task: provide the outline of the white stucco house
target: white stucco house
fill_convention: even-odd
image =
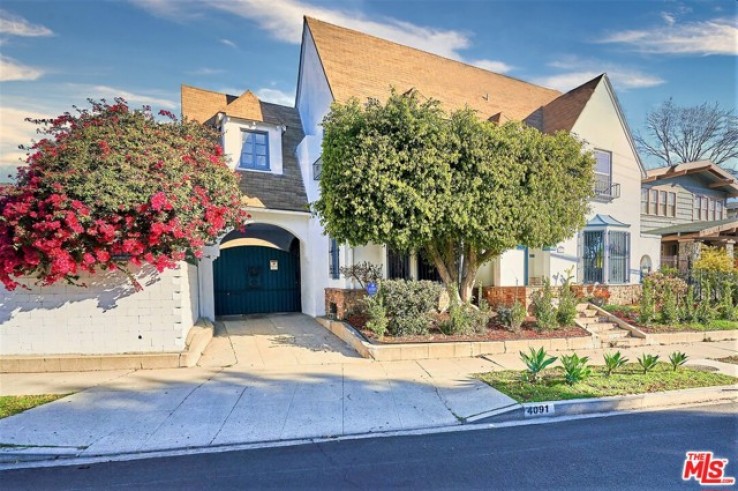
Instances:
[[[326,313],[326,288],[349,288],[353,285],[339,274],[339,266],[365,261],[382,265],[386,278],[436,279],[436,269],[418,254],[397,254],[380,244],[351,248],[326,237],[317,217],[310,213],[309,204],[318,198],[321,163],[322,121],[333,101],[387,99],[392,86],[400,92],[414,89],[425,97],[438,99],[447,111],[468,106],[489,121],[520,120],[544,132],[571,131],[586,141],[597,157],[597,188],[586,227],[570,239],[543,249],[514,248],[482,266],[477,282],[494,287],[538,286],[545,277],[555,281],[570,269],[579,283],[624,284],[639,283],[642,263],[658,269],[660,237],[641,234],[639,199],[642,179],[646,176],[613,88],[604,73],[567,94],[314,19],[305,17],[294,108],[261,101],[250,90],[238,96],[182,85],[181,94],[182,116],[218,129],[230,167],[241,173],[242,202],[252,216],[245,232],[233,231],[208,248],[197,265],[182,264],[181,268],[152,279],[142,294],[122,289],[111,302],[99,301],[114,290],[102,280],[83,293],[66,286],[32,291],[0,292],[0,355],[81,354],[174,351],[186,348],[189,329],[198,317],[214,320],[217,316],[252,313],[298,311],[315,317]]]
[[[291,307],[313,316],[325,314],[325,288],[351,288],[351,284],[337,273],[340,266],[365,261],[383,265],[386,278],[436,278],[435,268],[417,254],[397,255],[381,244],[354,248],[336,243],[324,234],[318,218],[311,214],[307,204],[318,199],[322,134],[321,122],[333,101],[375,98],[385,100],[392,86],[401,92],[412,89],[440,101],[447,110],[468,106],[490,121],[521,120],[545,132],[570,131],[582,138],[597,156],[597,185],[587,226],[574,237],[545,249],[516,248],[489,262],[481,269],[478,281],[486,286],[540,285],[544,277],[555,283],[569,269],[579,282],[607,284],[639,283],[641,258],[647,255],[652,268],[658,267],[659,239],[641,234],[639,202],[641,179],[646,176],[612,86],[605,73],[566,94],[310,18],[305,19],[294,109],[260,101],[249,91],[238,97],[186,86],[182,86],[182,116],[218,127],[232,167],[241,173],[244,201],[254,222],[243,236],[229,236],[209,250],[199,268],[202,315],[209,316],[267,310],[289,303],[299,289],[299,299]],[[269,295],[263,293],[268,276],[281,274],[268,269],[270,256],[262,250],[291,252],[294,260],[286,265],[291,275]],[[251,280],[233,278],[243,261],[249,262]],[[272,244],[264,243],[265,234],[271,234]]]

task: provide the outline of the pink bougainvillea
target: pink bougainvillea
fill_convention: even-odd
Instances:
[[[15,184],[0,186],[0,280],[8,290],[16,289],[20,276],[34,276],[45,286],[63,280],[78,284],[79,273],[121,269],[140,288],[128,269],[132,265],[151,264],[161,271],[188,257],[200,257],[202,246],[212,241],[227,228],[241,226],[249,216],[241,208],[238,178],[226,165],[215,134],[211,130],[193,122],[180,122],[168,111],[160,112],[167,120],[158,122],[147,110],[132,111],[122,99],[112,104],[91,101],[91,109],[62,115],[51,121],[40,121],[46,137],[33,145],[26,166],[19,169]]]

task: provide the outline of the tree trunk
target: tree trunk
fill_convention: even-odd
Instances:
[[[469,303],[472,297],[474,284],[476,279],[476,275],[478,268],[477,251],[471,247],[467,247],[465,251],[461,281],[459,287],[460,298],[465,303]]]

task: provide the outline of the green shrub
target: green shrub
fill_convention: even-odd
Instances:
[[[620,351],[613,353],[605,353],[604,355],[606,376],[610,376],[614,371],[623,366],[628,362],[628,358],[622,356]]]
[[[644,374],[653,369],[657,365],[659,357],[658,355],[643,354],[642,356],[637,359],[639,364],[643,369]]]
[[[449,309],[449,318],[441,322],[439,327],[442,332],[447,335],[470,335],[475,333],[480,334],[486,332],[492,314],[487,302],[483,300],[479,308],[477,308],[471,304],[465,304],[459,305],[457,301],[453,301]]]
[[[539,329],[553,330],[558,326],[556,309],[553,305],[553,294],[549,279],[544,279],[544,284],[542,288],[534,293],[533,298],[534,314],[536,318],[536,324]]]
[[[678,308],[676,295],[670,285],[666,285],[663,292],[663,300],[661,312],[661,321],[665,324],[671,324],[678,321]]]
[[[511,308],[503,307],[498,307],[497,312],[499,321],[512,332],[519,333],[523,322],[524,322],[527,316],[527,312],[523,304],[522,304],[517,300],[515,300]]]
[[[557,358],[555,357],[549,357],[542,346],[538,351],[531,347],[530,350],[530,354],[526,354],[521,351],[520,356],[521,360],[526,364],[526,372],[528,379],[531,383],[536,383],[538,375],[548,366],[555,362]]]
[[[432,313],[437,311],[440,296],[444,288],[440,283],[425,281],[386,280],[382,282],[381,293],[388,320],[388,330],[391,335],[398,336],[427,334],[432,318]]]
[[[733,303],[733,292],[734,286],[732,282],[729,278],[725,278],[722,283],[722,287],[720,293],[720,315],[722,319],[731,321],[736,320],[736,309]]]
[[[679,316],[682,321],[689,322],[693,321],[695,318],[695,306],[694,289],[693,285],[689,285],[686,295],[681,307]]]
[[[387,317],[387,313],[380,293],[374,296],[367,296],[364,300],[364,304],[369,320],[366,325],[380,340],[385,335],[389,321]]]
[[[585,379],[591,375],[591,370],[587,365],[589,358],[585,356],[580,358],[575,354],[561,356],[561,360],[564,370],[567,384],[572,385]]]
[[[688,357],[684,352],[674,351],[669,357],[669,361],[672,367],[673,371],[677,370],[679,366],[683,365],[687,361]]]
[[[700,278],[700,286],[701,298],[695,311],[695,319],[696,321],[705,325],[709,324],[715,317],[715,312],[711,304],[712,294],[712,281],[705,275]]]
[[[642,292],[639,305],[639,322],[643,324],[649,324],[655,319],[655,305],[653,284],[649,276],[643,280]]]
[[[560,326],[571,326],[576,318],[577,310],[576,312],[577,299],[576,295],[572,288],[571,283],[572,277],[570,273],[564,281],[561,288],[557,313],[557,320]]]

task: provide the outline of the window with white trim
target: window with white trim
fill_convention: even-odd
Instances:
[[[269,136],[267,132],[262,131],[242,130],[242,146],[239,164],[239,169],[270,171],[269,152]]]

